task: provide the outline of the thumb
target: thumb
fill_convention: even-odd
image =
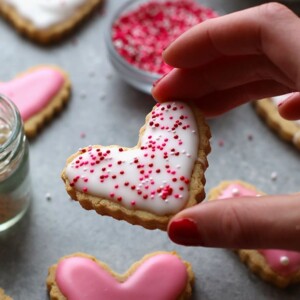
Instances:
[[[182,211],[170,220],[168,228],[168,232],[170,239],[174,242],[182,245],[195,246],[204,246],[211,247],[255,249],[266,248],[296,250],[300,250],[300,194],[288,195],[232,198],[208,201]]]

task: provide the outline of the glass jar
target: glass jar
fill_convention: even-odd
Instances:
[[[28,145],[26,137],[24,133],[23,125],[21,117],[17,108],[7,97],[0,95],[0,231],[4,231],[19,221],[26,211],[31,201],[31,187],[29,175],[29,160]]]

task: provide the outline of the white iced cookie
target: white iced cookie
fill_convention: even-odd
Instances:
[[[146,118],[146,122],[140,131],[140,136],[137,146],[131,149],[118,146],[89,146],[81,149],[69,158],[62,175],[66,188],[72,199],[78,200],[85,209],[94,209],[100,214],[113,216],[118,219],[123,219],[133,224],[138,224],[151,229],[157,228],[166,229],[168,222],[173,215],[185,208],[196,204],[204,198],[204,172],[207,166],[206,156],[210,150],[209,143],[210,132],[201,114],[195,109],[190,108],[187,104],[178,102],[170,102],[162,104],[157,104]]]
[[[25,0],[0,0],[0,13],[8,19],[16,28],[20,32],[26,35],[30,38],[41,43],[48,43],[53,42],[61,38],[70,31],[90,13],[92,12],[94,8],[102,2],[102,0]]]

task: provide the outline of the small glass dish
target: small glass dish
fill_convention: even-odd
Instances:
[[[148,72],[141,69],[131,64],[124,59],[117,51],[113,43],[112,36],[112,29],[115,22],[121,15],[134,9],[139,5],[146,2],[145,0],[132,0],[127,2],[119,8],[116,11],[109,20],[108,27],[105,34],[105,40],[107,48],[108,54],[109,59],[115,69],[125,82],[137,89],[147,94],[151,94],[151,90],[155,81],[162,77],[162,74]]]

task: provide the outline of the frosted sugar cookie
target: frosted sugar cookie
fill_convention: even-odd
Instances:
[[[47,44],[59,40],[64,36],[71,31],[93,11],[103,0],[25,0],[0,0],[0,14],[4,16],[18,31],[35,41],[43,44]]]
[[[209,140],[210,136],[210,131],[203,118],[202,114],[195,108],[190,108],[187,103],[175,102],[169,102],[161,104],[157,104],[146,118],[145,124],[141,129],[138,144],[132,148],[127,148],[119,146],[89,146],[81,149],[70,157],[62,174],[66,189],[72,199],[78,200],[84,209],[93,209],[103,215],[108,215],[121,220],[125,220],[132,224],[138,224],[150,229],[161,229],[166,230],[168,222],[172,216],[181,210],[196,204],[205,198],[204,188],[205,180],[204,173],[207,167],[207,161],[206,157],[210,150]]]
[[[105,264],[94,257],[83,253],[77,253],[61,258],[58,263],[50,267],[47,280],[47,284],[51,300],[62,300],[85,299],[94,300],[98,299],[107,300],[118,299],[127,300],[164,300],[169,299],[180,300],[189,299],[192,292],[192,284],[194,277],[191,265],[183,260],[174,252],[156,252],[145,256],[142,260],[132,265],[126,273],[121,275],[114,272]]]
[[[272,129],[283,139],[292,143],[300,150],[300,120],[294,121],[290,121],[285,119],[281,117],[278,111],[277,107],[279,103],[288,97],[288,95],[281,95],[283,96],[274,97],[261,100],[255,102],[255,106],[258,113],[265,121],[268,125]]]
[[[0,82],[0,93],[12,100],[15,103],[19,110],[24,123],[25,132],[28,137],[34,137],[42,126],[47,122],[58,112],[62,109],[65,103],[69,100],[71,84],[68,75],[60,68],[52,66],[41,65],[28,70],[10,81],[6,82]]]
[[[275,249],[266,249],[252,250],[240,249],[236,250],[240,258],[249,268],[253,272],[259,276],[264,280],[282,288],[294,283],[300,283],[300,252]],[[265,194],[246,182],[238,181],[225,181],[211,190],[208,196],[208,200],[219,199],[223,199],[235,197],[252,196],[257,196]]]

